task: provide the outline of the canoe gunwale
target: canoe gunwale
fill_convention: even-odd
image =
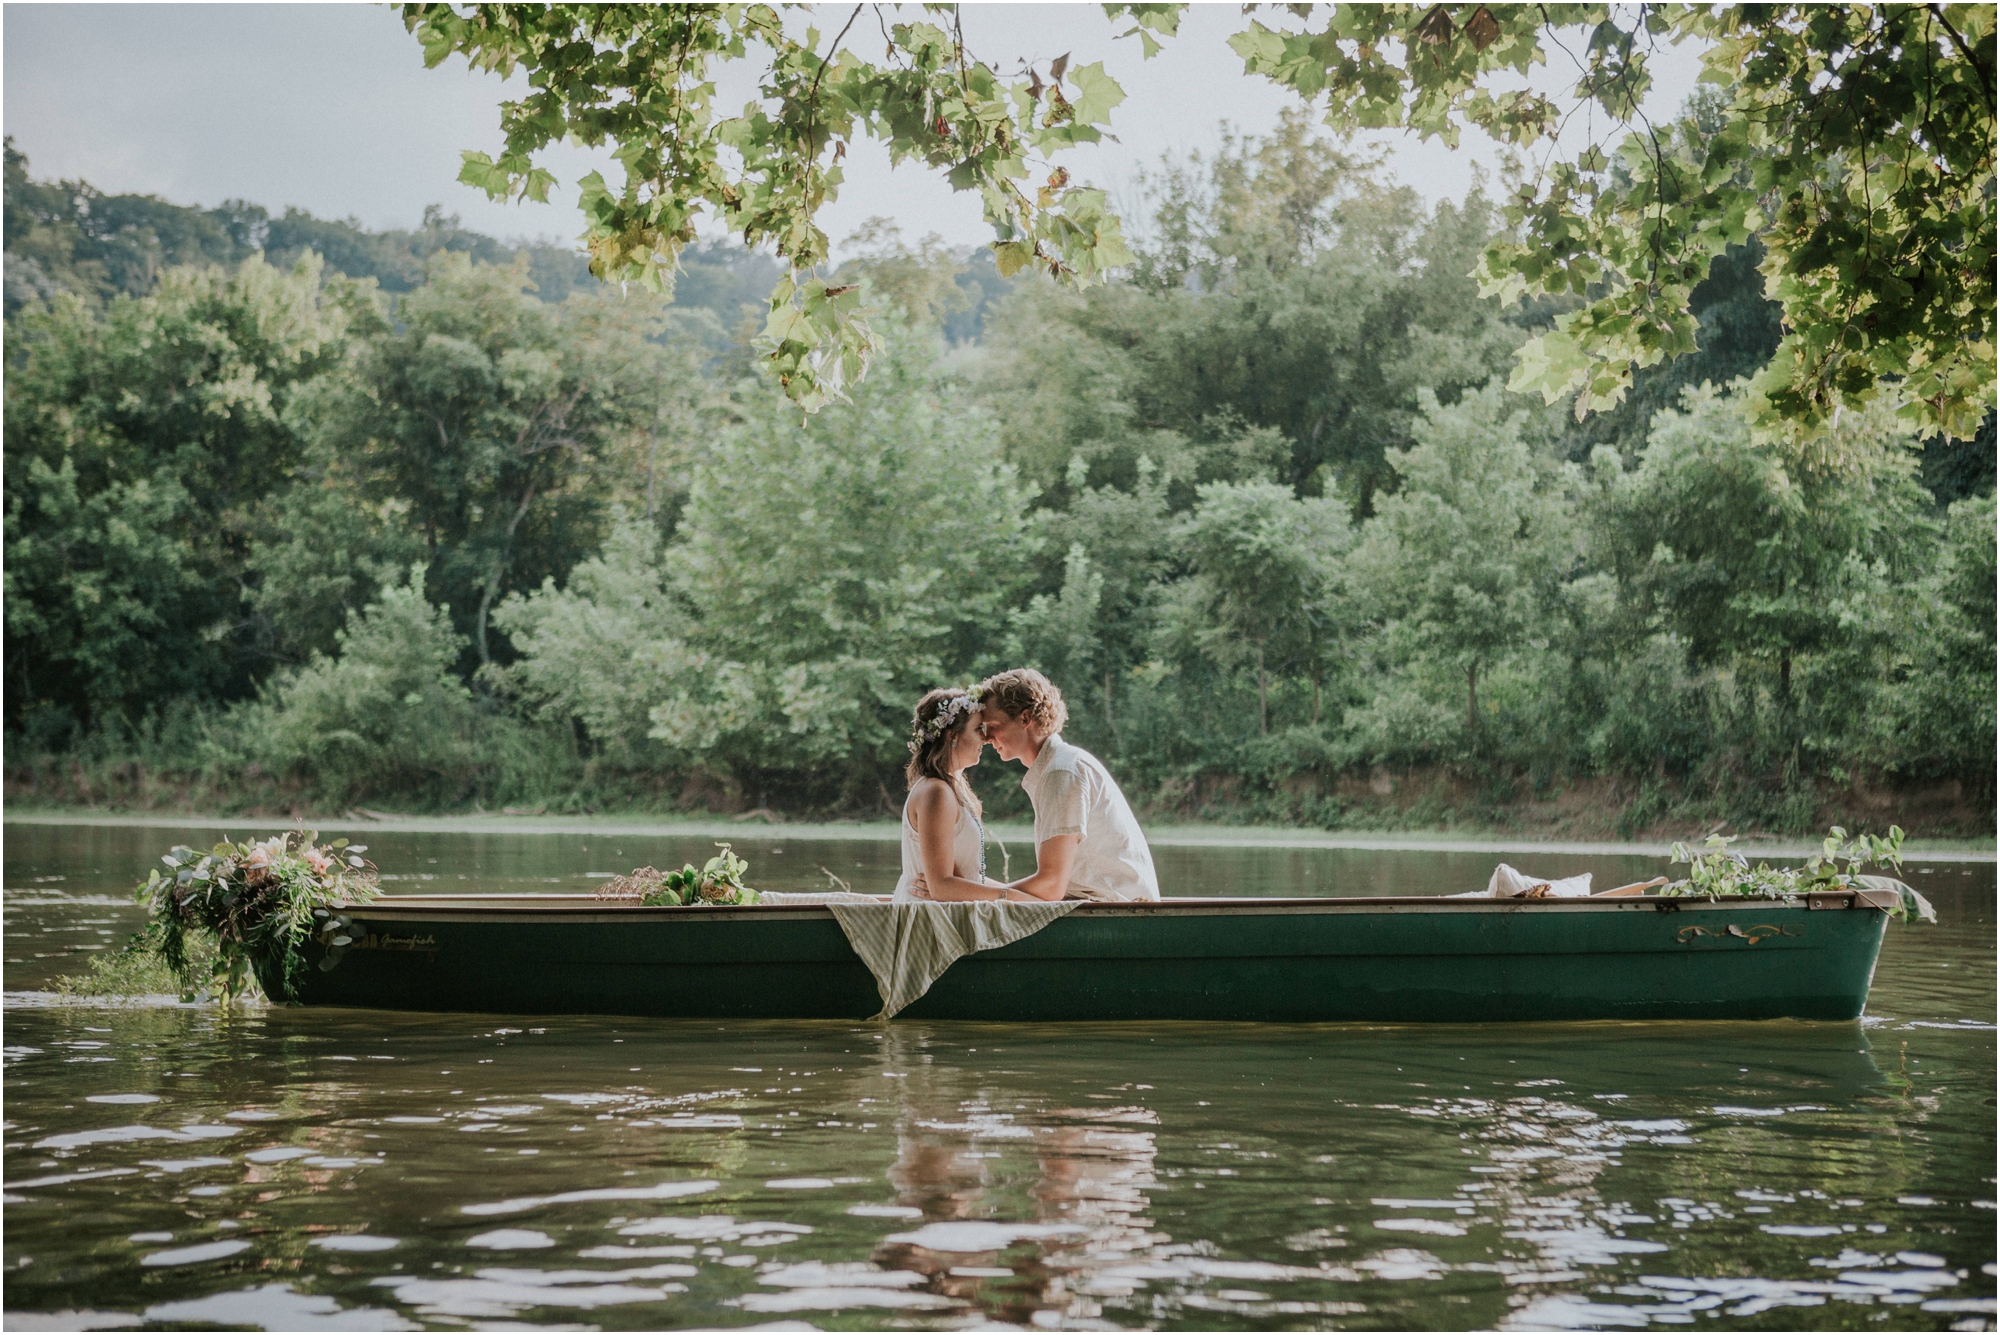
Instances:
[[[1815,892],[1793,900],[1645,896],[1529,899],[1458,898],[1431,896],[1325,897],[1189,897],[1148,901],[1079,903],[1070,916],[1109,917],[1235,917],[1337,914],[1670,913],[1712,911],[1776,912],[1860,909],[1886,912],[1895,905],[1893,892],[1849,891]],[[352,908],[353,912],[393,920],[634,922],[686,918],[704,921],[776,921],[821,920],[832,916],[829,905],[644,906],[580,895],[390,895]]]

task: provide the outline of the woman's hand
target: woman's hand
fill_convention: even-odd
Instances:
[[[981,883],[999,892],[990,902],[1040,902],[1033,896],[1022,893],[1002,883],[988,880]],[[915,899],[930,902],[943,902],[931,894],[925,875],[920,872],[913,878],[910,888],[910,896]]]

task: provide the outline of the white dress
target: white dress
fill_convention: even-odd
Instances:
[[[953,842],[954,874],[963,879],[981,881],[984,877],[983,826],[967,807],[959,802]],[[912,820],[911,807],[914,794],[906,801],[901,823],[902,870],[893,897],[895,902],[919,902],[911,891],[912,882],[924,870],[918,832]]]

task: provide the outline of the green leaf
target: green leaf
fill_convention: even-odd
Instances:
[[[1112,110],[1126,100],[1126,94],[1120,85],[1105,72],[1101,61],[1070,71],[1070,81],[1078,88],[1078,95],[1072,102],[1075,121],[1080,124],[1094,126],[1108,124]]]
[[[1023,241],[995,243],[992,248],[998,273],[1004,278],[1011,278],[1033,260],[1033,244]]]
[[[492,198],[502,200],[507,198],[512,184],[506,172],[498,167],[489,156],[482,152],[467,150],[462,155],[462,166],[457,178],[460,182],[484,191]]]

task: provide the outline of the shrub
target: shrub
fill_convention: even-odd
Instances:
[[[472,694],[453,669],[467,640],[453,629],[449,610],[429,603],[422,592],[422,567],[414,567],[406,583],[386,586],[376,601],[349,615],[337,658],[316,653],[308,664],[277,679],[261,707],[263,741],[272,760],[307,771],[321,795],[338,801],[391,792],[445,802],[466,794],[481,767],[480,733],[491,743],[519,725],[503,719],[483,718]]]

